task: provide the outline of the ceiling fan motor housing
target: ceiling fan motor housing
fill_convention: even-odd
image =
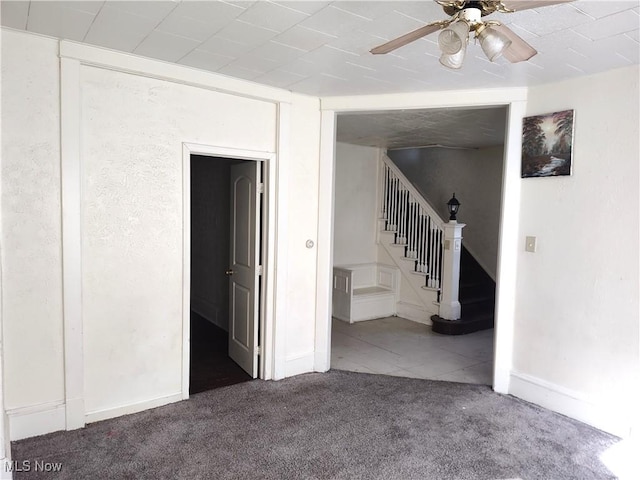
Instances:
[[[460,11],[458,18],[466,22],[472,28],[476,25],[482,22],[481,19],[482,15],[482,11],[478,8],[474,7],[468,7]]]

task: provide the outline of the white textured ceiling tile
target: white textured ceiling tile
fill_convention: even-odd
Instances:
[[[389,1],[346,1],[345,0],[332,2],[332,6],[351,13],[371,20],[385,15],[394,10],[394,4],[401,3],[403,2]]]
[[[339,79],[326,76],[316,76],[305,78],[291,85],[291,88],[293,88],[297,91],[311,95],[323,96],[328,92],[334,91],[345,92],[349,86],[349,82],[344,80]]]
[[[347,53],[335,50],[328,47],[321,47],[306,54],[299,59],[304,61],[313,65],[316,70],[321,74],[328,72],[341,78],[345,78],[345,75],[336,74],[335,72],[346,65],[346,62],[355,60],[358,57]],[[294,69],[298,62],[294,62],[293,64],[285,66],[288,71],[293,67]],[[292,69],[294,73],[305,74],[305,72],[301,72]]]
[[[23,1],[2,1],[0,4],[0,11],[1,25],[18,29],[26,29],[29,6],[29,2]]]
[[[29,4],[42,19],[33,23],[46,34],[71,38],[81,35],[84,24],[76,19],[97,14],[84,39],[86,43],[129,52],[138,47],[137,53],[167,60],[186,53],[178,63],[214,71],[224,68],[227,75],[253,79],[303,93],[329,95],[508,87],[532,85],[562,80],[640,62],[639,44],[640,10],[637,2],[580,0],[572,3],[505,14],[494,13],[488,19],[502,21],[540,52],[528,62],[511,64],[500,58],[495,64],[488,61],[474,41],[469,45],[466,59],[461,70],[450,70],[440,66],[436,32],[385,55],[370,55],[370,49],[433,21],[447,18],[440,5],[433,1],[393,0],[353,2],[340,0],[336,3],[325,1],[222,1],[168,0],[131,2],[111,0],[105,3],[101,1],[76,1],[33,3],[1,2],[3,24],[25,29]],[[43,15],[45,9],[55,9],[63,15]]]
[[[179,5],[179,3],[169,0],[137,1],[129,1],[107,0],[104,5],[127,13],[153,20],[157,24]]]
[[[222,25],[232,20],[242,14],[246,9],[227,2],[217,1],[184,0],[171,12],[197,19],[203,22],[211,23],[214,28],[218,28]],[[252,5],[247,2],[247,6]]]
[[[571,30],[564,30],[552,34],[543,36],[531,41],[531,45],[538,50],[540,56],[541,55],[560,49],[571,48],[579,51],[590,48],[593,43],[593,41]]]
[[[192,51],[181,59],[179,61],[180,64],[210,71],[215,71],[235,60],[235,58],[208,52],[197,49]]]
[[[274,61],[258,56],[259,55],[248,54],[229,63],[226,67],[233,68],[238,68],[255,71],[262,75],[278,67],[278,63]]]
[[[236,65],[229,64],[217,70],[217,74],[218,73],[232,77],[237,78],[248,80],[252,80],[261,75],[262,72],[251,69],[244,68]]]
[[[233,5],[221,2],[193,1],[183,1],[167,16],[157,28],[160,31],[175,34],[189,38],[193,38],[202,41],[209,37],[221,29],[245,11],[243,9]]]
[[[139,44],[153,29],[157,22],[152,19],[136,16],[108,6],[104,6],[96,17],[87,34],[84,41],[90,44],[127,52],[132,52]]]
[[[592,53],[593,58],[601,59],[610,56],[612,52],[622,56],[623,57],[628,60],[628,63],[638,63],[640,60],[640,44],[623,34],[595,41],[593,46]]]
[[[310,51],[328,43],[336,38],[335,36],[316,31],[298,25],[273,38],[273,41],[296,48],[301,49],[306,51]]]
[[[260,1],[253,5],[238,17],[241,20],[251,24],[274,30],[280,33],[292,27],[308,17],[308,15],[276,4],[264,1]]]
[[[216,34],[216,36],[240,43],[243,43],[251,46],[256,47],[267,41],[271,40],[279,33],[262,27],[248,24],[237,19],[230,23]]]
[[[639,31],[637,30],[634,31],[625,33],[625,36],[637,42],[640,42],[640,38]]]
[[[365,23],[371,22],[364,18],[334,7],[328,6],[300,23],[300,25],[311,29],[332,35],[339,35],[361,27]]]
[[[283,70],[306,78],[319,75],[324,67],[307,60],[303,57],[280,68]]]
[[[635,13],[627,11],[604,17],[589,25],[584,25],[574,28],[575,31],[591,39],[596,40],[636,30],[638,29],[639,19]]]
[[[359,30],[390,40],[404,34],[421,27],[425,24],[424,23],[396,12],[391,12],[390,14],[385,16],[386,17],[376,19],[368,23],[358,26]]]
[[[154,31],[144,39],[138,47],[134,51],[134,53],[140,55],[167,61],[175,62],[183,57],[198,46],[200,42],[194,40],[165,33]]]
[[[575,2],[572,6],[577,9],[596,19],[611,15],[622,11],[631,9],[636,6],[638,2],[634,0],[619,1],[615,0],[609,0],[605,1],[585,1]]]
[[[213,36],[198,47],[201,50],[220,55],[232,57],[239,57],[255,48],[254,46],[228,40],[217,36]]]
[[[284,45],[276,43],[272,41],[261,45],[251,52],[252,55],[275,61],[281,64],[286,64],[293,61],[306,53],[305,51]]]
[[[449,18],[445,13],[442,7],[434,2],[399,1],[397,2],[393,2],[395,11],[409,17],[413,18],[426,24],[434,21],[443,20]]]
[[[260,76],[255,78],[256,82],[280,88],[285,88],[292,84],[300,81],[306,77],[282,70],[273,70]]]
[[[324,1],[304,0],[300,1],[290,0],[284,0],[272,2],[279,5],[310,15],[328,6],[332,2],[328,1]]]
[[[100,10],[104,4],[104,0],[85,0],[81,1],[74,0],[68,1],[57,2],[62,6],[73,9],[82,11],[96,15]]]
[[[341,36],[328,42],[327,45],[362,55],[372,55],[368,52],[377,45],[385,42],[385,40],[369,33],[357,30]]]
[[[222,2],[187,1],[181,3],[165,17],[155,30],[197,40],[204,41],[226,25],[245,10]]]
[[[95,17],[94,15],[83,11],[65,8],[54,2],[31,2],[27,26],[28,30],[34,32],[72,40],[81,41],[87,32]]]
[[[222,4],[223,3],[224,3],[235,6],[244,10],[251,7],[258,0],[220,0]],[[193,0],[196,1],[202,1],[200,0]]]
[[[547,35],[551,33],[589,23],[593,21],[589,16],[573,8],[570,5],[566,4],[555,7],[547,7],[536,10],[529,10],[518,13],[519,17],[516,23],[528,31],[536,35]]]
[[[155,28],[157,31],[169,34],[173,34],[182,36],[186,38],[190,38],[201,42],[209,38],[216,30],[214,29],[208,24],[195,19],[178,15],[173,12]]]

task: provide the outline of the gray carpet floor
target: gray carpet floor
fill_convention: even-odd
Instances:
[[[190,400],[90,425],[81,430],[54,433],[12,443],[13,460],[30,462],[31,471],[16,474],[14,478],[117,479],[459,479],[585,480],[615,478],[599,460],[599,455],[619,439],[570,419],[507,396],[497,394],[485,386],[336,371],[325,374],[308,374],[276,382],[254,381],[193,395]],[[35,472],[35,462],[61,462],[60,473]]]

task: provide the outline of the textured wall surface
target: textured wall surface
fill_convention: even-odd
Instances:
[[[377,255],[376,235],[378,207],[376,197],[379,149],[375,148],[337,143],[336,148],[335,173],[334,239],[334,265],[340,265],[377,262]]]
[[[503,147],[493,147],[477,150],[460,150],[435,148],[396,150],[388,153],[401,170],[445,221],[449,216],[446,204],[454,192],[461,203],[458,221],[466,224],[463,233],[464,238],[463,243],[491,276],[496,277],[503,162]]]
[[[531,89],[527,114],[534,115],[575,108],[575,122],[573,175],[563,177],[522,179],[520,227],[521,251],[519,259],[514,340],[514,368],[518,371],[577,392],[614,415],[625,416],[636,410],[640,371],[638,299],[639,283],[639,171],[640,155],[638,142],[639,120],[639,68],[635,67]],[[523,251],[527,234],[537,236],[537,253]]]
[[[56,42],[45,38],[2,30],[2,152],[1,177],[2,184],[3,310],[5,401],[8,409],[63,401],[64,391],[62,324],[62,281],[60,187],[59,72]]]
[[[183,85],[91,67],[81,67],[82,87],[83,249],[83,304],[85,371],[85,403],[87,411],[91,412],[175,394],[181,391],[182,307],[182,142],[270,151],[275,149],[276,105]]]
[[[229,281],[224,272],[229,265],[230,195],[230,160],[192,155],[191,160],[191,304],[193,309],[221,328],[228,331],[229,297]]]
[[[316,321],[315,314],[316,294],[318,210],[319,167],[318,162],[320,130],[320,121],[319,100],[315,98],[295,95],[291,110],[290,149],[290,161],[289,165],[279,164],[288,179],[288,207],[285,214],[288,215],[287,264],[286,345],[286,359],[294,363],[300,359],[304,371],[311,371],[313,358]],[[308,249],[306,245],[307,240],[314,241],[314,247]],[[295,366],[292,371],[301,372]]]

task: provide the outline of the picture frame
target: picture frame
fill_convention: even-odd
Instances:
[[[522,155],[521,178],[560,176],[571,176],[573,159],[574,110],[564,110],[547,114],[524,117],[523,122]]]

